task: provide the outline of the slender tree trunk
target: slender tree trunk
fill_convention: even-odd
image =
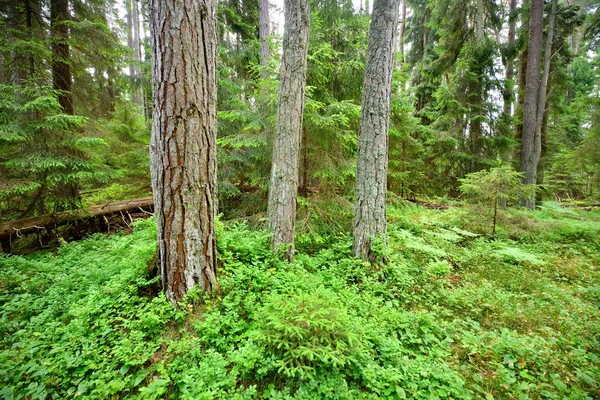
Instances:
[[[374,0],[371,20],[363,89],[357,163],[354,215],[354,255],[363,259],[375,261],[372,251],[372,239],[378,237],[387,242],[386,201],[388,158],[389,118],[394,46],[398,16],[399,0]]]
[[[126,0],[125,4],[127,12],[126,17],[127,41],[127,46],[131,49],[133,57],[129,59],[128,70],[129,68],[129,75],[132,85],[135,78],[135,65],[134,63],[135,59],[135,55],[133,39],[133,23],[132,2],[135,0]],[[133,95],[133,88],[132,90],[132,97]]]
[[[404,50],[404,40],[406,28],[406,15],[407,9],[406,4],[406,0],[401,0],[401,4],[400,8],[401,12],[400,18],[400,28],[398,41],[400,56],[400,63],[404,63],[405,59]]]
[[[216,35],[216,0],[152,0],[151,9],[152,54],[154,101],[150,155],[152,182],[158,238],[158,259],[163,285],[167,298],[174,304],[182,299],[188,290],[197,285],[205,292],[217,289],[216,257],[217,253],[214,231],[214,222],[217,214],[216,115],[217,94],[216,79],[217,40]]]
[[[53,88],[60,91],[58,99],[61,106],[65,114],[73,115],[74,111],[72,93],[72,78],[70,70],[70,50],[68,42],[69,38],[69,30],[68,26],[65,22],[69,20],[69,5],[68,0],[52,0],[50,5],[51,17],[52,51],[52,72]]]
[[[260,0],[259,7],[259,37],[261,46],[260,57],[260,65],[264,66],[269,59],[270,61],[270,50],[269,48],[268,37],[270,33],[269,24],[269,0]],[[264,73],[262,77],[264,78]]]
[[[142,75],[141,71],[142,55],[140,41],[140,24],[138,4],[138,0],[131,0],[132,8],[133,39],[134,61],[135,59],[134,70],[134,102],[139,105],[145,110],[144,98],[145,98],[141,79]]]
[[[268,219],[269,229],[273,232],[272,243],[274,250],[281,245],[288,246],[285,255],[290,262],[293,260],[293,249],[297,191],[299,175],[298,166],[301,138],[306,79],[310,13],[309,0],[285,0],[284,6],[285,24],[283,43],[283,52],[281,64],[278,111],[273,144],[273,156],[268,206]]]
[[[523,126],[521,142],[520,167],[520,171],[524,173],[524,184],[536,184],[537,165],[539,161],[539,139],[537,139],[538,125],[538,107],[540,83],[540,71],[542,51],[543,33],[543,0],[531,0],[531,4],[529,24],[529,33],[527,67],[526,82],[523,112]],[[531,209],[535,208],[535,194],[528,199],[524,199],[525,206]]]

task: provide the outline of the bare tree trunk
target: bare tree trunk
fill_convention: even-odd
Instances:
[[[389,116],[393,62],[394,41],[397,30],[399,0],[374,0],[370,28],[362,100],[357,163],[354,215],[354,255],[363,259],[375,261],[372,251],[372,239],[379,237],[387,241],[386,203],[388,156],[388,140]]]
[[[285,0],[284,6],[285,24],[283,43],[283,51],[280,76],[279,100],[273,147],[273,158],[269,194],[268,211],[269,229],[273,232],[272,243],[274,250],[281,245],[289,246],[286,250],[285,256],[289,261],[293,261],[293,246],[296,211],[296,203],[299,174],[298,168],[306,81],[307,59],[310,13],[309,0]]]
[[[270,60],[270,52],[268,40],[267,40],[270,33],[269,28],[269,0],[260,0],[259,7],[259,37],[261,46],[260,63],[261,66],[265,65],[268,60]]]
[[[537,119],[540,82],[540,72],[543,36],[543,0],[531,0],[531,4],[529,24],[529,33],[527,67],[526,81],[523,112],[523,125],[521,143],[520,166],[520,171],[525,174],[524,181],[525,184],[536,184],[536,179],[537,165],[539,161],[539,142],[536,138],[538,130],[538,117]],[[528,199],[523,199],[525,206],[531,209],[535,208],[535,194]]]
[[[217,53],[216,22],[216,0],[152,0],[151,9],[152,54],[154,101],[151,146],[150,150],[152,182],[158,238],[158,261],[166,296],[174,305],[183,298],[187,291],[198,284],[205,292],[217,289],[216,262],[217,251],[214,233],[214,222],[217,214],[216,149],[216,59]]]
[[[68,42],[69,38],[69,30],[68,26],[65,22],[69,20],[69,7],[68,0],[52,0],[50,9],[51,13],[52,54],[52,66],[53,88],[60,91],[58,99],[62,107],[65,114],[73,115],[74,111],[72,93],[72,78],[70,70],[70,50]]]

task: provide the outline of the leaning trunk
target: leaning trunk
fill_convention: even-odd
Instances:
[[[372,239],[379,238],[386,240],[387,225],[386,220],[386,205],[388,154],[388,138],[389,116],[393,61],[393,55],[398,15],[399,0],[376,0],[373,7],[368,44],[362,100],[357,163],[354,215],[354,254],[362,259],[375,261],[372,251]]]
[[[217,52],[216,29],[216,0],[152,0],[151,11],[152,51],[154,111],[152,120],[151,161],[152,184],[157,224],[158,248],[158,259],[163,285],[167,298],[174,304],[182,300],[187,291],[196,285],[206,292],[217,289],[216,268],[216,245],[214,233],[214,224],[217,213],[216,158],[216,60]]]

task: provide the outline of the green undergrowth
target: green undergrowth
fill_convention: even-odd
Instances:
[[[215,399],[592,399],[600,396],[600,214],[566,210],[551,204],[535,212],[507,211],[500,220],[496,240],[489,238],[485,219],[475,209],[428,210],[399,202],[389,208],[389,245],[386,265],[371,265],[351,257],[351,238],[347,233],[350,213],[342,211],[339,220],[319,222],[320,211],[308,201],[303,208],[295,262],[290,265],[277,261],[268,249],[268,234],[238,222],[218,225],[221,291],[208,297],[193,291],[178,312],[152,291],[157,279],[148,276],[147,267],[155,252],[155,228],[153,220],[137,222],[133,234],[97,235],[83,241],[63,245],[54,252],[0,258],[0,397],[7,399],[124,398]]]

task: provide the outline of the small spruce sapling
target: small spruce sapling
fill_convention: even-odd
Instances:
[[[459,190],[475,202],[479,204],[488,205],[493,208],[492,229],[492,237],[495,237],[499,202],[503,204],[513,200],[517,200],[521,196],[527,196],[533,193],[533,185],[528,185],[522,184],[522,174],[513,170],[510,166],[500,166],[489,170],[484,170],[469,174],[464,178],[460,180],[460,185]]]

